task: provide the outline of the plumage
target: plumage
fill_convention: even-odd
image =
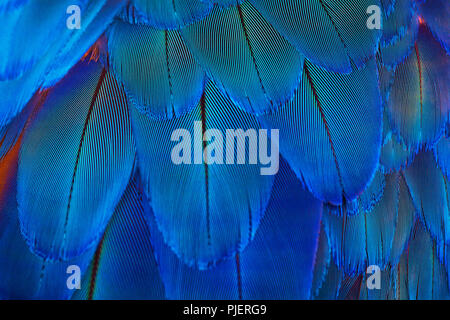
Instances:
[[[420,300],[441,299],[448,300],[450,295],[447,278],[444,265],[438,259],[438,255],[436,251],[436,245],[422,224],[417,223],[409,246],[406,263],[401,265],[404,275],[406,272],[407,282],[408,298],[412,300]]]
[[[303,187],[283,160],[280,165],[280,170],[275,180],[272,196],[264,216],[253,240],[242,252],[225,260],[220,262],[214,267],[208,270],[200,270],[188,267],[179,260],[167,246],[157,228],[154,216],[149,216],[152,233],[152,240],[168,299],[265,299],[269,300],[278,299],[308,299],[312,281],[312,271],[314,255],[317,244],[316,239],[320,230],[321,203],[313,198]],[[310,230],[310,232],[299,232],[299,230]]]
[[[434,151],[435,157],[438,164],[443,173],[448,177],[446,178],[450,178],[450,138],[444,136],[436,143]]]
[[[49,92],[41,110],[25,133],[19,159],[18,186],[17,196],[21,229],[32,251],[46,259],[55,260],[67,260],[80,254],[96,244],[125,188],[133,167],[135,152],[126,100],[122,89],[116,81],[99,63],[83,61],[73,68],[65,78]]]
[[[426,21],[430,28],[432,32],[443,46],[446,50],[449,55],[450,53],[450,25],[449,21],[450,11],[450,3],[445,0],[428,0],[424,1],[418,1],[417,9],[419,13]]]
[[[108,49],[110,66],[117,79],[123,83],[130,99],[139,110],[155,118],[170,118],[179,116],[189,111],[197,105],[202,94],[205,80],[204,70],[198,65],[185,45],[178,31],[170,30],[157,30],[145,25],[132,25],[120,20],[116,20],[108,31]]]
[[[449,58],[445,51],[433,37],[423,22],[419,27],[418,37],[414,48],[406,60],[396,68],[392,87],[387,105],[387,111],[393,128],[400,136],[405,143],[407,147],[418,148],[422,145],[431,146],[438,140],[443,133],[449,110],[448,72],[441,72],[449,69]]]
[[[249,2],[245,1],[241,4],[224,8],[215,7],[207,18],[183,29],[180,32],[188,47],[213,81],[239,106],[248,112],[259,114],[275,109],[290,99],[298,85],[303,63],[303,58],[261,15]],[[283,60],[283,64],[278,63]]]
[[[166,294],[159,273],[159,268],[155,259],[152,246],[150,229],[145,220],[146,215],[150,209],[144,195],[138,173],[131,179],[106,229],[101,241],[97,247],[88,272],[84,276],[81,286],[82,290],[76,291],[72,299],[114,300],[137,299],[164,299]]]
[[[284,36],[303,54],[312,62],[328,70],[338,72],[350,72],[355,68],[362,68],[368,60],[375,55],[381,34],[380,30],[367,28],[367,22],[369,16],[366,12],[371,5],[380,5],[380,0],[362,0],[357,2],[346,0],[315,0],[311,1],[295,0],[282,0],[278,1],[264,0],[251,0],[251,2],[272,25]]]
[[[135,21],[143,24],[147,24],[157,29],[178,29],[201,19],[205,17],[211,10],[213,6],[213,0],[132,0],[131,2],[133,6],[129,9],[128,15]]]
[[[357,300],[450,299],[449,208],[450,123],[449,2],[444,0],[181,0],[1,0],[0,5],[0,201],[0,299],[198,299],[219,300],[276,299]]]
[[[255,235],[269,199],[273,180],[273,175],[261,175],[260,165],[250,163],[249,152],[250,144],[246,144],[244,136],[231,137],[230,154],[225,147],[226,141],[226,130],[242,129],[243,131],[260,129],[256,117],[241,110],[219,91],[213,83],[209,81],[198,105],[190,112],[178,118],[160,121],[150,118],[133,108],[132,112],[133,128],[136,141],[137,151],[145,192],[151,201],[156,220],[166,242],[185,263],[205,269],[222,259],[232,256],[243,250]],[[245,165],[226,165],[227,161],[239,156],[233,151],[239,148],[240,141],[245,144],[243,148]],[[203,143],[202,138],[209,129],[215,130],[206,139]],[[173,158],[182,153],[183,157],[178,164]],[[177,148],[181,142],[186,146],[181,150]],[[203,155],[211,153],[211,157],[207,158]],[[216,159],[213,154],[220,157]]]
[[[65,25],[69,16],[66,12],[69,5],[73,5],[73,1],[64,0],[54,3],[50,0],[30,1],[11,12],[4,13],[5,24],[0,39],[0,94],[2,98],[2,105],[0,109],[0,128],[6,125],[19,113],[39,88],[53,86],[76,64],[86,51],[102,33],[123,4],[121,0],[97,0],[93,1],[79,0],[77,4],[83,14],[83,22],[78,29],[70,29]],[[42,7],[49,8],[42,11]],[[54,30],[61,30],[56,34]]]
[[[382,36],[380,40],[380,46],[386,46],[392,44],[396,42],[401,38],[402,38],[411,25],[414,12],[413,9],[413,0],[395,0],[392,9],[389,13],[384,11],[383,21]]]
[[[398,213],[398,177],[394,174],[386,177],[386,185],[382,196],[378,203],[374,205],[372,210],[365,212],[363,207],[358,206],[358,213],[349,217],[344,208],[328,207],[324,210],[324,225],[329,241],[333,257],[338,268],[343,269],[347,274],[352,275],[365,271],[366,265],[377,265],[382,268],[389,262],[390,252],[395,232]],[[343,216],[339,216],[335,211],[338,210],[344,210]]]
[[[391,132],[386,138],[381,149],[380,160],[380,164],[384,172],[387,173],[404,169],[412,162],[417,151],[410,147],[407,147],[396,135]]]
[[[386,66],[392,70],[400,63],[404,62],[404,61],[411,53],[414,49],[414,45],[416,41],[417,37],[418,29],[419,24],[417,16],[414,16],[411,22],[402,34],[398,35],[394,40],[384,45],[380,44],[380,54],[383,65]]]
[[[20,147],[22,138],[20,138],[14,146],[0,162],[0,175],[1,179],[0,188],[0,269],[1,275],[0,280],[0,299],[68,299],[73,291],[67,286],[69,274],[66,269],[72,265],[77,265],[82,272],[86,269],[93,254],[93,250],[89,250],[83,254],[66,262],[58,261],[53,262],[35,255],[30,251],[20,231],[18,217],[16,196],[17,184],[17,165]]]
[[[85,8],[82,9],[83,14],[80,29],[76,29],[68,36],[64,45],[56,55],[54,61],[51,62],[50,69],[46,75],[45,80],[42,86],[46,88],[54,85],[76,64],[103,33],[123,7],[125,3],[121,0],[97,0],[95,1],[89,1]]]
[[[325,71],[309,62],[305,62],[302,78],[296,93],[291,101],[275,112],[259,117],[265,127],[280,129],[280,151],[290,164],[299,178],[303,180],[308,188],[320,200],[338,205],[345,201],[355,199],[369,183],[376,170],[380,150],[382,110],[375,62],[371,61],[364,69],[345,75]]]
[[[431,151],[423,151],[416,156],[413,162],[405,171],[404,175],[418,215],[424,224],[438,244],[447,243],[450,239],[449,229],[450,223],[447,180],[438,166]]]

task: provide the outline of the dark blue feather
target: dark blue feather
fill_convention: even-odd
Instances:
[[[389,43],[385,45],[380,45],[380,54],[383,65],[387,67],[392,70],[400,63],[404,62],[404,61],[410,54],[414,49],[414,45],[416,41],[418,30],[418,20],[417,16],[414,16],[408,28],[400,35],[394,40]]]
[[[331,255],[331,251],[328,243],[328,239],[322,223],[321,222],[320,233],[318,239],[318,243],[316,252],[314,260],[314,266],[313,279],[311,287],[310,299],[314,299],[315,297],[319,295],[321,289],[325,282],[328,271],[332,262]]]
[[[423,223],[437,242],[439,244],[450,241],[450,231],[449,200],[447,192],[448,188],[448,181],[438,166],[431,151],[424,151],[415,156],[413,163],[405,170],[405,177],[417,212]]]
[[[409,300],[423,300],[442,299],[446,300],[450,299],[450,295],[447,275],[444,264],[439,261],[436,250],[437,246],[431,238],[430,235],[422,224],[419,221],[416,226],[409,246],[405,264],[399,267],[403,267],[402,274],[406,273],[408,296]]]
[[[396,42],[403,37],[409,27],[410,27],[413,15],[413,0],[395,0],[393,7],[391,12],[384,12],[382,34],[380,41],[380,45],[384,47],[388,45],[391,45]]]
[[[103,33],[124,5],[122,0],[100,0],[95,1],[90,1],[82,11],[82,19],[81,28],[72,31],[65,41],[61,49],[57,53],[54,59],[50,64],[49,70],[45,76],[43,87],[51,87],[56,83],[76,64]]]
[[[445,48],[448,54],[450,54],[450,24],[449,20],[450,14],[450,2],[446,0],[427,0],[425,1],[419,1],[417,6],[419,14],[423,17],[433,33],[439,41]]]
[[[68,1],[37,0],[29,1],[18,9],[5,13],[3,31],[0,37],[0,94],[2,101],[0,108],[0,127],[5,126],[19,113],[39,88],[51,86],[61,79],[95,41],[98,36],[104,31],[114,15],[123,3],[119,0],[103,0],[87,2],[86,0]],[[79,5],[82,13],[81,29],[70,30],[66,25],[66,20],[69,16],[66,12],[68,5]]]
[[[381,149],[380,160],[380,164],[382,168],[383,172],[388,173],[401,170],[406,168],[413,160],[416,152],[413,148],[407,146],[397,138],[397,136],[391,133],[389,133],[386,138]]]
[[[443,136],[438,142],[435,147],[434,152],[435,150],[435,157],[438,164],[444,174],[446,174],[447,178],[450,178],[450,138]]]

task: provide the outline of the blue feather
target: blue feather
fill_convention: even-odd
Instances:
[[[188,264],[206,268],[223,258],[231,256],[243,250],[255,234],[268,202],[273,181],[273,176],[261,174],[259,166],[255,164],[241,165],[226,165],[223,158],[223,164],[214,164],[208,165],[201,160],[197,161],[205,153],[201,150],[196,152],[198,140],[202,149],[202,132],[208,129],[216,129],[224,137],[227,129],[236,130],[260,129],[255,116],[246,113],[236,106],[217,89],[211,81],[206,86],[202,99],[196,108],[179,118],[159,121],[148,117],[133,108],[132,117],[140,167],[147,196],[151,199],[156,218],[165,240],[181,259]],[[185,152],[189,159],[180,164],[175,164],[172,159],[172,153],[176,144],[170,140],[176,129],[186,130],[192,139],[193,149],[190,140],[182,136],[183,143],[188,143]],[[215,136],[214,147],[210,151],[226,153]],[[198,133],[193,132],[196,124],[201,126]],[[246,155],[249,147],[244,141]]]
[[[121,5],[121,0],[101,0],[89,3],[85,0],[71,1],[67,0],[55,2],[51,0],[36,0],[28,2],[23,6],[11,13],[5,13],[3,32],[0,36],[0,94],[2,101],[0,108],[0,127],[7,125],[23,108],[37,90],[43,87],[48,87],[59,81],[81,57],[106,27]],[[73,4],[80,5],[83,15],[81,29],[68,30],[65,20],[69,17],[66,13],[67,7]],[[53,32],[60,29],[60,32]]]
[[[74,30],[66,40],[66,41],[51,63],[48,72],[45,77],[43,87],[51,87],[56,83],[75,65],[102,34],[113,20],[113,19],[124,5],[123,0],[99,0],[89,2],[83,10],[81,28]]]
[[[388,173],[401,170],[406,168],[413,160],[417,152],[412,148],[408,147],[396,137],[396,135],[389,133],[386,138],[384,142],[381,150],[380,159],[380,164],[382,168],[383,172]]]
[[[382,119],[381,101],[378,86],[377,71],[373,59],[364,69],[345,75],[328,72],[306,61],[302,78],[297,92],[292,100],[276,112],[260,117],[260,121],[267,127],[280,129],[280,151],[313,194],[321,200],[337,205],[346,200],[353,200],[363,191],[372,178],[377,167],[381,143]]]
[[[139,177],[137,173],[131,180],[120,201],[97,249],[89,271],[83,279],[82,290],[76,292],[72,299],[116,300],[139,299],[165,299],[165,294],[163,284],[160,278],[159,270],[153,252],[150,230],[144,218],[150,208],[142,193]]]
[[[0,299],[68,299],[73,291],[68,289],[67,282],[69,275],[66,270],[71,264],[80,267],[81,274],[85,271],[94,252],[89,250],[80,256],[65,262],[58,261],[53,262],[34,255],[30,250],[21,234],[19,226],[16,196],[17,161],[20,144],[20,138],[16,145],[0,163],[0,175],[2,179],[0,186],[0,272]],[[3,173],[4,169],[8,170],[8,177]]]
[[[358,211],[361,211],[357,215],[349,216],[345,213],[346,208],[339,208],[328,206],[324,212],[324,224],[325,228],[336,265],[350,275],[360,273],[365,271],[365,266],[375,264],[381,267],[386,266],[389,261],[391,246],[394,238],[396,222],[398,215],[398,207],[397,207],[399,191],[398,176],[394,174],[386,177],[386,185],[382,196],[378,203],[376,203],[371,211],[365,213],[363,207],[358,206]],[[344,210],[344,216],[339,216],[335,210]]]
[[[327,267],[323,282],[317,293],[311,299],[318,300],[333,300],[337,299],[340,287],[340,284],[343,277],[343,271],[337,267],[333,260],[331,260],[329,266]]]
[[[177,31],[165,31],[157,30],[145,25],[133,25],[117,20],[108,31],[108,48],[111,68],[116,76],[124,85],[129,97],[139,109],[142,112],[156,118],[170,118],[179,116],[189,111],[197,105],[203,92],[204,80],[205,76],[203,71],[193,58]]]
[[[427,24],[430,28],[432,32],[446,50],[449,55],[450,53],[450,24],[449,20],[450,14],[450,2],[446,0],[427,0],[418,2],[417,8],[420,15],[425,19]]]
[[[372,180],[362,194],[358,198],[358,205],[361,211],[367,213],[372,211],[375,205],[379,202],[383,195],[386,182],[385,179],[385,175],[380,171],[382,170],[377,170]]]
[[[211,11],[213,4],[211,0],[132,0],[133,7],[128,9],[129,22],[134,22],[147,24],[157,29],[178,29],[194,22],[202,19]]]
[[[132,170],[135,153],[126,101],[123,90],[110,74],[105,71],[99,63],[79,62],[60,83],[50,90],[40,112],[26,131],[19,159],[18,192],[19,217],[22,231],[33,251],[47,259],[61,259],[66,260],[79,255],[97,242],[125,188]]]
[[[414,45],[416,41],[418,30],[418,19],[415,15],[410,25],[403,34],[398,36],[395,40],[385,45],[380,45],[380,54],[383,65],[387,67],[392,70],[400,63],[404,62],[404,61],[411,53],[414,48]]]
[[[449,78],[450,62],[449,58],[424,25],[420,25],[415,48],[406,60],[396,68],[392,87],[387,105],[387,111],[393,130],[401,136],[407,147],[418,148],[423,144],[427,146],[433,145],[444,132],[444,126],[447,119],[450,106],[450,102],[448,82]]]
[[[332,262],[331,255],[331,251],[328,243],[328,239],[322,223],[321,222],[320,232],[318,238],[318,243],[314,261],[313,278],[312,282],[310,295],[310,299],[313,299],[319,295],[322,287],[325,283],[327,274],[329,269]]]
[[[442,171],[447,177],[448,178],[450,178],[450,137],[443,136],[438,142],[435,146],[435,157],[438,164]]]
[[[384,47],[388,45],[392,45],[393,43],[397,42],[399,38],[402,38],[411,24],[413,16],[413,0],[395,0],[391,13],[384,12],[382,34],[380,41],[380,45]]]
[[[433,238],[440,244],[450,241],[450,222],[448,196],[447,192],[448,186],[447,180],[438,166],[431,151],[423,151],[416,156],[413,162],[405,171],[405,177],[417,212],[423,223],[430,232]]]
[[[0,14],[19,8],[28,2],[30,0],[4,0],[0,5]]]
[[[394,238],[392,243],[389,261],[392,268],[399,263],[401,256],[407,248],[416,220],[416,212],[411,195],[403,174],[399,174],[399,184],[398,205],[397,203],[398,212],[397,219],[395,223],[395,231]]]
[[[54,29],[60,29],[63,34],[69,33],[66,23],[67,16],[65,13],[68,6],[72,4],[85,4],[85,0],[75,1],[67,0],[59,1],[56,3],[50,0],[37,0],[29,1],[18,8],[1,13],[2,27],[2,32],[0,38],[0,81],[4,81],[16,79],[34,66],[38,60],[44,57],[47,59],[53,58],[43,54],[50,52],[52,46],[60,40],[61,33],[54,33]],[[33,34],[32,38],[29,34]]]
[[[0,128],[0,161],[7,154],[16,143],[23,132],[27,124],[30,120],[34,112],[40,107],[42,103],[45,98],[45,92],[37,92],[32,98],[24,108],[21,113],[14,118],[9,125]]]
[[[394,8],[394,3],[395,5],[396,0],[380,0],[381,7],[383,12],[385,13],[385,15],[389,17],[392,12]]]
[[[312,1],[294,0],[282,0],[278,1],[266,0],[251,0],[251,2],[266,19],[302,53],[312,62],[330,71],[350,73],[355,67],[362,68],[368,60],[375,55],[381,34],[381,30],[371,30],[366,26],[369,16],[366,12],[370,5],[380,5],[380,0],[362,0],[357,2],[349,0],[316,0]]]
[[[167,297],[171,299],[293,299],[308,299],[312,281],[312,270],[317,244],[316,240],[319,234],[321,210],[322,205],[303,189],[300,183],[284,161],[280,165],[280,170],[275,182],[271,199],[264,217],[253,241],[240,253],[230,258],[220,262],[212,269],[202,271],[187,266],[181,262],[165,244],[154,220],[153,216],[149,216],[152,233],[152,240],[166,290]],[[310,230],[307,232],[299,232],[299,230]]]
[[[298,84],[303,64],[303,58],[258,12],[249,2],[245,1],[240,5],[225,8],[215,7],[209,16],[202,21],[191,25],[181,30],[182,35],[194,56],[205,69],[209,77],[238,105],[248,112],[259,114],[276,109],[280,105],[291,99]]]
[[[436,245],[423,225],[419,221],[416,225],[409,247],[406,259],[406,263],[402,265],[402,273],[406,274],[408,298],[412,300],[450,299],[450,295],[445,267],[439,260],[436,250]]]
[[[398,297],[396,297],[395,282],[396,281],[395,274],[389,266],[385,269],[380,271],[380,289],[369,289],[367,285],[368,277],[372,274],[368,273],[363,273],[362,284],[360,288],[360,294],[359,299],[364,300],[394,300]],[[369,281],[370,284],[370,278]]]

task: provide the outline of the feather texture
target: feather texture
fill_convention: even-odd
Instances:
[[[168,298],[173,299],[282,299],[307,299],[311,287],[313,262],[317,244],[316,239],[320,230],[321,203],[315,199],[303,189],[300,183],[284,161],[281,161],[279,173],[276,178],[272,195],[266,213],[252,242],[240,253],[217,264],[214,268],[203,271],[188,267],[180,261],[164,243],[162,237],[158,232],[154,218],[149,216],[153,242]],[[309,232],[299,232],[299,230],[309,230]]]
[[[51,0],[29,1],[23,6],[11,13],[5,13],[4,31],[0,36],[0,96],[2,96],[2,104],[0,108],[0,127],[7,125],[23,108],[37,90],[43,87],[50,87],[58,81],[74,66],[96,39],[106,28],[123,3],[119,0],[103,0],[93,1],[79,0],[74,4],[74,1],[64,0],[56,3]],[[66,20],[70,17],[66,14],[67,7],[75,4],[80,6],[83,18],[80,29],[69,29],[66,24]],[[49,8],[43,11],[42,8]]]
[[[114,214],[108,225],[100,243],[97,248],[89,270],[83,279],[82,290],[76,292],[73,299],[117,300],[138,299],[165,299],[164,289],[153,252],[150,230],[144,218],[150,209],[143,195],[139,176],[137,173],[131,180],[115,210]]]
[[[435,157],[438,164],[443,173],[448,177],[446,178],[450,178],[450,137],[443,136],[436,145],[435,148]]]
[[[132,12],[128,14],[135,22],[144,23],[158,29],[176,29],[184,27],[186,25],[202,19],[210,12],[213,6],[212,0],[131,0],[134,7],[130,9]]]
[[[231,97],[231,99],[246,111],[258,114],[273,110],[291,98],[298,84],[302,68],[303,58],[258,12],[249,2],[245,1],[241,4],[225,8],[215,7],[209,16],[202,21],[184,28],[181,33],[188,47],[207,72],[210,78]]]
[[[449,207],[447,189],[448,191],[448,184],[447,180],[438,166],[431,151],[418,153],[413,162],[405,171],[405,176],[414,204],[419,216],[424,224],[438,244],[450,241],[450,234],[449,230],[450,224]]]
[[[96,244],[125,188],[132,170],[135,153],[126,101],[123,91],[117,82],[97,63],[80,62],[61,82],[50,91],[41,111],[26,132],[20,154],[18,180],[18,195],[19,215],[22,231],[33,251],[41,256],[51,260],[60,259],[67,260],[80,254],[90,247]]]
[[[0,175],[1,179],[0,190],[0,273],[5,276],[0,277],[0,299],[68,299],[73,291],[67,287],[69,275],[66,269],[72,265],[79,266],[81,274],[86,269],[93,254],[92,250],[86,252],[78,257],[66,262],[58,261],[54,262],[46,260],[31,253],[20,231],[17,208],[16,195],[17,163],[21,141],[21,137],[0,163]]]
[[[386,66],[392,70],[400,63],[404,62],[404,61],[411,53],[414,49],[414,45],[416,41],[417,37],[419,23],[418,22],[418,17],[414,16],[411,20],[411,22],[407,29],[401,34],[396,37],[394,41],[391,42],[384,45],[380,45],[380,53],[383,65]]]
[[[259,130],[259,125],[255,117],[242,111],[220,92],[213,83],[209,82],[197,107],[182,117],[170,120],[156,121],[134,109],[132,113],[134,133],[136,138],[138,158],[146,193],[151,200],[156,219],[165,240],[181,259],[190,265],[195,265],[203,269],[226,257],[234,256],[236,252],[242,251],[254,236],[268,202],[273,181],[273,176],[261,174],[259,166],[255,164],[239,165],[225,164],[225,138],[227,130]],[[232,150],[236,150],[238,144],[244,143],[244,157],[251,156],[245,136],[238,136]],[[181,163],[175,165],[173,152],[183,153]],[[182,151],[177,149],[179,143],[188,144]],[[204,136],[208,129],[213,129],[210,137]],[[212,155],[207,162],[203,161],[208,152]],[[212,153],[222,157],[215,160]],[[169,140],[178,141],[178,145]]]
[[[450,12],[450,3],[445,0],[427,0],[425,1],[418,1],[417,8],[420,15],[425,19],[427,24],[430,28],[433,33],[439,41],[446,49],[447,53],[450,53],[450,24],[449,20]]]
[[[303,180],[314,195],[323,201],[338,205],[344,200],[353,200],[361,193],[373,177],[378,163],[381,141],[381,102],[375,64],[372,60],[365,69],[344,75],[328,72],[306,61],[302,78],[297,92],[292,100],[277,111],[259,118],[265,127],[280,128],[280,151],[289,162],[299,178]]]
[[[342,269],[349,275],[364,272],[366,265],[377,265],[383,268],[389,261],[391,247],[395,232],[395,224],[398,214],[398,178],[395,174],[386,177],[386,184],[383,195],[379,202],[375,204],[372,210],[366,213],[363,208],[357,207],[360,212],[356,215],[351,216],[347,216],[344,209],[344,215],[340,216],[334,212],[340,208],[328,207],[324,212],[324,224],[329,240],[331,249],[337,266]]]
[[[410,243],[406,260],[406,264],[401,265],[404,269],[403,274],[406,274],[407,282],[408,298],[412,300],[449,299],[450,295],[448,286],[447,277],[444,265],[438,259],[438,255],[436,251],[436,245],[431,238],[429,234],[422,224],[417,223]]]
[[[331,71],[340,72],[351,72],[355,67],[362,68],[368,60],[375,55],[381,34],[380,30],[371,30],[366,26],[369,16],[366,12],[370,5],[380,5],[380,0],[362,0],[357,2],[346,0],[314,0],[310,1],[296,0],[282,0],[278,1],[264,0],[251,0],[260,13],[309,60],[314,63]]]
[[[108,31],[108,48],[111,68],[116,76],[124,85],[129,97],[142,112],[156,118],[170,118],[179,116],[189,111],[197,105],[203,91],[205,75],[203,71],[193,58],[177,31],[165,31],[157,30],[145,25],[133,25],[117,20]]]
[[[406,60],[396,68],[392,87],[387,106],[387,111],[394,131],[398,133],[404,141],[407,147],[417,148],[423,144],[429,146],[435,143],[443,133],[449,110],[448,72],[441,71],[450,69],[449,58],[438,42],[433,39],[426,26],[420,24],[418,36],[414,49]]]

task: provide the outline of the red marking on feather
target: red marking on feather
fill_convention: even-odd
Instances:
[[[93,264],[89,287],[88,300],[93,300],[93,298],[95,290],[97,276],[98,272],[99,264],[103,247],[104,238],[105,234],[104,234],[96,250],[93,261]]]
[[[17,171],[17,166],[18,166],[17,162],[20,148],[22,139],[22,134],[15,144],[0,162],[0,210],[5,204],[7,199],[10,195],[11,189],[11,183],[13,179],[15,179]]]
[[[43,91],[38,91],[31,101],[35,99],[36,103],[33,111],[27,120],[16,142],[7,153],[0,161],[0,210],[4,205],[9,194],[10,189],[11,183],[16,178],[18,163],[18,158],[20,149],[22,142],[23,136],[25,131],[29,125],[34,119],[37,113],[41,108],[48,94],[48,89]]]
[[[85,60],[98,62],[100,55],[107,52],[106,47],[107,49],[107,40],[106,38],[103,34],[86,52],[82,57],[81,60],[85,62]]]

